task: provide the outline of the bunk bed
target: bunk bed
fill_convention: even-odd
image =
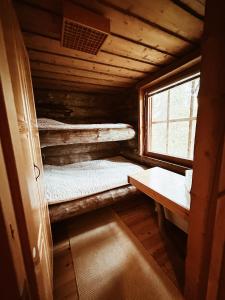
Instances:
[[[68,124],[57,121],[52,119],[44,118],[38,118],[38,126],[40,139],[40,143],[42,148],[48,146],[70,144],[103,142],[116,141],[120,141],[132,139],[135,135],[135,131],[131,125],[122,123],[93,124]]]
[[[94,160],[71,164],[61,166],[49,165],[44,165],[45,192],[45,196],[48,201],[51,222],[55,222],[99,208],[109,205],[118,201],[136,196],[141,194],[136,188],[128,184],[128,176],[136,173],[145,168],[120,156],[104,159]]]
[[[119,123],[109,124],[68,124],[46,118],[40,118],[38,122],[40,141],[42,149],[43,161],[46,162],[45,149],[51,154],[47,159],[48,163],[44,165],[45,197],[48,202],[51,222],[55,222],[99,208],[106,206],[121,200],[131,198],[141,194],[136,188],[128,184],[128,176],[136,173],[144,168],[144,167],[130,161],[119,155],[119,147],[115,147],[114,142],[132,139],[135,135],[135,130],[128,124]],[[74,146],[78,152],[82,145],[93,145],[97,150],[96,145],[108,145],[116,154],[110,157],[107,157],[101,153],[99,159],[93,159],[86,161],[76,161],[80,157],[80,153],[71,156],[67,152],[68,159],[63,159],[63,162],[67,161],[69,163],[62,164],[62,159],[54,154],[66,150],[60,147],[69,147],[68,152],[74,151]],[[54,159],[50,158],[53,151]]]

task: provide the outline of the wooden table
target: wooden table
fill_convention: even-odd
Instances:
[[[149,196],[158,203],[169,210],[181,216],[186,219],[188,219],[190,207],[190,194],[187,190],[185,183],[185,176],[163,169],[159,167],[155,167],[150,169],[144,170],[133,175],[128,178],[129,183],[133,185],[138,189]]]
[[[161,235],[165,242],[166,249],[171,261],[174,268],[175,274],[181,289],[183,288],[184,284],[184,271],[185,265],[183,257],[178,249],[177,244],[172,238],[171,233],[168,229],[168,224],[165,218],[164,207],[173,212],[179,215],[183,218],[188,219],[190,207],[190,194],[187,190],[185,183],[185,176],[180,175],[178,174],[159,167],[155,167],[150,169],[144,170],[138,173],[133,175],[128,178],[129,183],[135,186],[139,190],[146,194],[154,200],[156,204],[158,216],[158,224]]]

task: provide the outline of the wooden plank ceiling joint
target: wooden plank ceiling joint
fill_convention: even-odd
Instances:
[[[196,0],[182,0],[172,1],[166,0],[150,1],[140,0],[136,1],[128,0],[72,0],[75,4],[110,19],[111,27],[111,33],[96,56],[74,50],[61,47],[62,0],[49,1],[39,0],[14,1],[16,10],[23,32],[31,63],[32,74],[35,86],[42,88],[52,88],[61,86],[65,88],[91,91],[114,92],[133,87],[141,80],[149,75],[159,71],[179,58],[199,47],[203,26],[204,5]]]

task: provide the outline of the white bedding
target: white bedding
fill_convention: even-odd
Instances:
[[[105,159],[88,161],[61,166],[45,165],[44,168],[45,196],[49,204],[54,204],[77,199],[115,188],[128,184],[128,175],[136,173],[145,167],[136,164],[120,156],[116,156]]]
[[[73,130],[102,129],[122,129],[131,128],[133,127],[128,124],[120,123],[114,123],[94,124],[68,124],[57,121],[52,119],[44,118],[40,118],[37,120],[38,124],[38,129],[41,130]]]

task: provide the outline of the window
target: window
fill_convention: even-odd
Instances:
[[[199,76],[195,76],[193,77],[163,88],[157,91],[149,92],[146,94],[147,108],[147,126],[145,142],[145,154],[163,158],[167,157],[167,160],[175,160],[172,158],[178,158],[185,161],[193,160],[193,156],[195,133],[198,105],[197,98],[199,87]]]

